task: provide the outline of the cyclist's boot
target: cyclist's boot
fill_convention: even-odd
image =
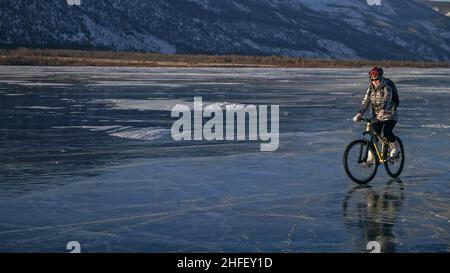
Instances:
[[[390,149],[391,147],[390,156],[392,158],[394,158],[398,156],[400,152],[400,147],[397,141],[389,143]]]
[[[374,157],[372,151],[369,150],[368,152],[368,156],[366,161],[366,165],[370,166],[374,164],[375,162]]]

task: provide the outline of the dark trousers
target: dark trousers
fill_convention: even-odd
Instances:
[[[382,131],[384,136],[384,137],[391,143],[396,141],[396,137],[393,133],[393,130],[397,122],[398,121],[391,120],[387,120],[389,121],[379,121],[373,124],[373,127],[375,131],[379,134],[381,134]]]

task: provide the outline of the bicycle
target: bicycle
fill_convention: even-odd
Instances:
[[[390,148],[389,143],[386,138],[377,133],[373,128],[372,125],[375,119],[371,118],[361,118],[360,120],[366,123],[366,128],[363,134],[363,139],[356,140],[350,143],[345,150],[343,157],[343,163],[346,174],[351,180],[359,184],[366,184],[374,178],[380,164],[384,164],[386,172],[390,177],[395,178],[399,177],[403,169],[405,160],[405,155],[403,143],[399,137],[397,137],[397,141],[400,147],[400,151],[396,157],[390,157]],[[372,160],[368,160],[370,151]]]

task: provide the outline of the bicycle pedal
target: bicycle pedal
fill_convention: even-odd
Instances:
[[[371,164],[365,163],[361,163],[366,167],[370,167],[368,168],[373,167],[374,163],[369,163]]]
[[[389,163],[393,163],[391,164],[395,163],[395,161],[399,159],[399,156],[395,156],[397,157],[388,157],[385,161]]]

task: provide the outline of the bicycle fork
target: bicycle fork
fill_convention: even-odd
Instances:
[[[361,145],[361,148],[359,152],[358,163],[359,164],[366,163],[368,158],[368,154],[370,149],[370,143],[367,139],[366,144],[367,145]]]

